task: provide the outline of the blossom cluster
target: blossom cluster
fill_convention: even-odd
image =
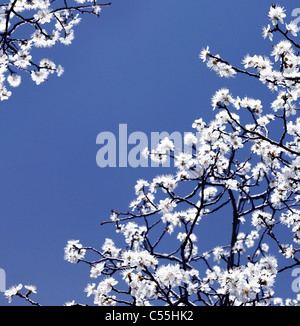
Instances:
[[[273,41],[273,33],[278,33],[284,38],[273,46],[270,57],[247,54],[242,61],[243,69],[233,66],[219,55],[212,55],[208,46],[198,56],[219,76],[229,78],[241,74],[257,79],[275,94],[274,100],[267,105],[260,99],[234,96],[227,87],[220,89],[212,97],[212,109],[218,111],[210,123],[204,122],[202,118],[195,120],[192,126],[196,133],[185,134],[184,142],[191,150],[176,152],[173,139],[163,138],[154,150],[145,149],[143,154],[157,163],[163,163],[170,157],[175,160],[176,174],[159,175],[151,181],[140,179],[135,186],[135,199],[128,205],[132,212],[120,213],[114,212],[106,223],[115,223],[117,233],[124,237],[124,248],[116,248],[112,239],[105,239],[110,244],[111,250],[99,252],[100,258],[89,263],[91,267],[91,277],[105,277],[98,286],[89,284],[86,290],[89,295],[94,294],[94,304],[107,305],[125,304],[146,305],[162,303],[172,305],[284,305],[284,299],[276,297],[275,286],[277,274],[299,263],[300,223],[299,201],[300,197],[300,120],[297,116],[300,96],[299,45],[290,38],[296,36],[300,29],[293,23],[285,23],[286,14],[284,7],[272,5],[269,12],[270,25],[263,28],[263,37]],[[202,251],[203,244],[199,240],[202,230],[201,221],[224,214],[224,225],[230,215],[232,228],[228,235],[229,243],[224,245],[218,244],[210,251]],[[130,299],[119,299],[117,285],[122,279],[127,285],[127,290],[123,291]],[[288,227],[292,235],[281,238],[278,228]],[[299,298],[285,301],[286,305],[299,305]],[[278,253],[288,262],[284,267],[280,267]],[[103,281],[113,285],[105,286],[102,292]],[[114,271],[119,269],[120,277],[115,276]],[[277,250],[270,252],[270,247],[275,245]],[[74,246],[81,256],[81,247]],[[73,257],[66,258],[72,263]]]
[[[10,287],[9,289],[4,292],[4,294],[8,300],[9,303],[11,303],[14,296],[18,296],[26,300],[32,304],[33,305],[38,305],[40,304],[36,302],[31,299],[30,296],[32,293],[35,294],[37,293],[36,288],[36,286],[32,285],[25,285],[24,288],[26,289],[26,293],[24,294],[21,293],[22,287],[23,289],[23,284],[18,284],[18,285]]]
[[[46,0],[34,0],[30,1],[18,0],[11,0],[7,3],[0,5],[0,34],[1,38],[0,43],[0,100],[6,100],[11,96],[12,92],[7,87],[16,87],[20,85],[22,76],[22,72],[29,72],[32,80],[38,85],[46,81],[49,75],[55,73],[59,76],[63,75],[64,70],[61,65],[56,65],[53,61],[46,58],[36,62],[33,57],[32,52],[34,48],[48,48],[60,43],[67,45],[71,44],[74,37],[74,28],[81,20],[80,15],[84,13],[89,13],[99,16],[102,5],[97,4],[95,0],[78,0],[66,1],[56,0],[52,1]],[[28,36],[19,37],[19,29],[24,29],[24,25],[28,26]]]
[[[260,55],[253,55],[247,54],[242,61],[245,70],[233,66],[229,63],[221,58],[219,54],[212,56],[209,46],[202,50],[199,56],[207,65],[211,69],[216,72],[219,76],[228,78],[233,77],[238,73],[242,73],[259,79],[264,84],[266,84],[272,90],[278,91],[281,87],[285,89],[278,94],[278,102],[274,103],[274,110],[279,109],[286,105],[290,106],[290,101],[293,101],[299,97],[299,87],[300,73],[299,68],[300,60],[296,50],[299,49],[299,45],[289,37],[297,36],[300,30],[295,22],[285,23],[283,18],[286,18],[285,9],[280,6],[271,6],[269,17],[272,23],[263,28],[263,37],[273,41],[273,36],[275,32],[280,32],[285,38],[272,46],[271,58]],[[284,25],[284,29],[281,28],[280,24]],[[276,67],[277,62],[281,63]]]
[[[123,212],[112,211],[109,221],[102,222],[102,227],[113,224],[119,239],[106,238],[100,250],[82,245],[79,240],[70,240],[65,247],[65,259],[71,263],[83,263],[89,266],[91,282],[85,288],[88,297],[93,297],[93,304],[101,306],[132,305],[300,305],[300,297],[285,300],[276,296],[276,279],[279,274],[299,264],[300,238],[300,118],[297,118],[300,97],[299,44],[290,38],[298,34],[298,28],[291,23],[285,24],[286,13],[283,7],[272,5],[268,14],[272,25],[263,29],[263,37],[273,41],[273,34],[278,33],[284,38],[273,46],[270,57],[254,56],[247,55],[242,61],[243,69],[235,67],[217,55],[212,55],[208,47],[201,51],[200,57],[217,75],[227,78],[242,74],[255,78],[274,92],[274,101],[266,104],[262,99],[236,96],[226,88],[221,88],[212,97],[212,108],[216,113],[214,119],[207,124],[201,117],[193,122],[192,128],[196,131],[185,135],[184,140],[190,151],[176,151],[173,139],[163,138],[154,150],[145,149],[143,154],[157,163],[163,163],[169,157],[175,161],[176,171],[172,174],[159,175],[150,180],[139,179],[134,187],[135,197],[129,205],[129,211]],[[227,242],[221,242],[215,235],[215,230],[204,228],[207,220],[217,228],[221,227]],[[203,233],[212,242],[209,250],[203,241]],[[75,304],[74,300],[67,305]]]

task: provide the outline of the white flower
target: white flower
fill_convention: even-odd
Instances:
[[[157,259],[147,251],[145,250],[139,251],[130,250],[123,252],[122,256],[123,262],[122,266],[134,268],[138,271],[140,271],[145,267],[150,267],[154,268],[158,263]]]
[[[188,170],[192,168],[193,168],[196,163],[195,158],[194,160],[193,156],[189,153],[182,152],[175,156],[175,166],[179,168],[181,170]]]
[[[20,284],[16,286],[13,286],[4,292],[4,294],[7,298],[10,304],[12,301],[13,296],[17,295],[20,290],[21,290],[23,286],[24,285]]]
[[[69,240],[65,248],[64,249],[65,252],[64,259],[70,262],[71,263],[77,263],[80,259],[84,258],[86,251],[86,250],[81,248],[83,247],[79,242],[79,240]]]
[[[101,5],[94,5],[93,10],[93,12],[97,15],[99,15],[102,10],[103,9],[99,6]]]
[[[66,45],[70,45],[74,39],[74,30],[70,30],[70,31],[66,33],[65,37],[60,37],[59,39],[62,44]]]
[[[204,191],[204,199],[205,201],[212,200],[215,198],[218,191],[219,190],[215,187],[210,187],[212,186],[205,188]]]
[[[150,190],[153,194],[154,193],[156,192],[158,188],[161,188],[164,193],[171,192],[173,192],[177,186],[177,182],[174,178],[173,175],[160,175],[162,176],[155,177],[153,180],[153,181],[150,186]]]
[[[48,59],[45,58],[41,60],[39,64],[40,68],[47,69],[49,73],[54,73],[56,71],[56,67],[55,63]]]
[[[214,261],[218,261],[216,262],[220,263],[221,258],[229,254],[228,253],[224,248],[223,248],[219,246],[218,246],[216,247],[215,247],[213,251]]]
[[[270,26],[269,23],[267,27],[263,27],[263,31],[262,34],[264,39],[266,39],[266,37],[269,37],[270,41],[273,41],[273,34]]]
[[[71,300],[73,301],[69,301],[65,302],[64,306],[75,306],[76,305],[75,300]]]
[[[89,287],[88,291],[93,292],[90,294],[94,294],[94,304],[98,305],[99,306],[112,306],[116,305],[115,296],[110,296],[110,293],[115,285],[118,284],[118,280],[117,282],[113,277],[109,277],[104,280],[98,284],[97,288],[93,289]]]
[[[163,213],[168,213],[172,211],[175,206],[176,208],[176,203],[172,200],[169,198],[165,198],[167,199],[161,200],[160,201],[157,208]]]
[[[155,277],[159,282],[162,287],[167,288],[172,288],[177,286],[181,286],[182,282],[189,283],[190,276],[189,275],[186,271],[180,268],[179,264],[173,265],[169,264],[166,266],[163,265],[159,267],[155,273]]]
[[[48,36],[48,34],[46,30],[44,29],[42,30],[37,30],[32,34],[32,38],[31,39],[34,46],[39,48],[42,47],[50,47],[54,46],[59,36],[59,32],[57,31],[53,31],[52,35]]]
[[[260,230],[261,227],[272,226],[274,223],[275,222],[272,216],[272,214],[260,210],[253,212],[252,217],[252,225],[255,226],[256,226],[257,230]]]
[[[262,251],[264,252],[268,252],[269,250],[269,245],[265,243],[262,243],[261,246]]]
[[[139,195],[144,193],[145,189],[145,187],[149,186],[149,184],[146,180],[140,179],[139,179],[136,184],[135,187],[135,191],[136,195]]]
[[[204,50],[203,48],[200,54],[199,53],[199,58],[203,60],[203,62],[205,62],[209,56],[210,52],[209,50],[209,46],[207,46]]]
[[[91,267],[90,273],[90,277],[95,279],[99,276],[100,276],[105,267],[105,263],[100,263],[96,264],[97,265]]]
[[[14,74],[13,75],[9,75],[7,78],[8,83],[9,81],[10,86],[14,87],[18,87],[20,85],[21,81],[21,76]]]
[[[189,146],[192,146],[198,143],[196,142],[198,141],[196,136],[193,133],[189,132],[190,133],[185,133],[184,138],[184,143]]]
[[[283,56],[281,55],[287,56],[285,55],[292,54],[293,54],[294,50],[293,51],[292,45],[289,41],[285,40],[281,40],[277,45],[276,44],[271,54],[273,56],[275,56],[275,61],[279,61],[277,60]]]
[[[283,7],[277,6],[272,5],[270,8],[269,14],[268,14],[274,26],[276,26],[278,23],[278,21],[282,23],[282,24],[284,23],[283,19],[286,17],[285,10]]]
[[[59,64],[56,70],[57,76],[60,77],[64,72],[64,68],[60,65]]]
[[[37,85],[39,85],[45,81],[48,77],[49,72],[45,69],[42,69],[38,71],[33,71],[31,72],[31,76],[32,80],[36,82]]]
[[[87,297],[88,297],[93,294],[94,294],[95,289],[96,285],[95,283],[90,284],[89,282],[84,290],[84,292],[87,292]]]
[[[200,132],[206,125],[202,118],[195,120],[193,124],[192,123],[192,128],[194,128],[198,131]]]
[[[233,179],[227,179],[229,180],[225,180],[225,182],[224,182],[228,189],[229,189],[233,190],[238,191],[239,187],[238,189],[238,181]]]
[[[144,149],[141,154],[142,154],[142,156],[146,159],[148,159],[150,153],[148,148],[147,147],[145,148]]]
[[[234,77],[235,74],[236,76],[236,71],[234,70],[232,66],[225,63],[219,62],[216,68],[216,73],[221,77],[229,78]]]
[[[165,137],[165,138],[161,140],[157,147],[157,149],[158,153],[162,153],[163,154],[169,151],[173,151],[174,149],[174,145],[173,141],[172,141],[167,137]]]
[[[29,61],[33,58],[32,57],[29,53],[29,50],[27,49],[22,49],[24,50],[19,50],[17,54],[16,54],[11,58],[14,64],[17,68],[25,69],[32,64],[29,63],[31,62]]]
[[[24,287],[27,289],[29,294],[32,293],[36,294],[37,292],[36,291],[37,287],[33,285],[25,285]]]
[[[12,93],[10,92],[12,91],[8,91],[5,86],[2,86],[0,89],[0,97],[1,101],[6,100],[10,97]]]
[[[295,251],[292,245],[282,245],[283,255],[287,258],[293,258],[295,253]]]
[[[34,19],[35,19],[41,24],[50,23],[53,16],[53,13],[50,12],[49,9],[42,9],[44,10],[39,10],[37,14],[34,15]]]
[[[121,249],[116,248],[113,240],[108,238],[106,238],[104,243],[102,247],[103,253],[112,257],[117,257],[119,254],[121,250]]]
[[[300,29],[295,22],[291,22],[290,24],[286,24],[286,27],[289,32],[291,32],[292,35],[296,37],[297,37],[298,33],[300,30]]]
[[[218,106],[221,106],[223,103],[226,107],[227,106],[231,103],[233,103],[235,102],[231,95],[230,94],[228,89],[224,88],[223,88],[216,92],[212,99],[212,105],[214,109]]]

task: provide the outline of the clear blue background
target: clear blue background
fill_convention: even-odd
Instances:
[[[6,288],[18,283],[38,285],[38,294],[33,298],[45,305],[61,305],[70,300],[92,303],[85,296],[83,289],[90,280],[88,266],[81,264],[73,265],[63,260],[63,249],[68,239],[80,239],[81,243],[100,248],[107,236],[114,237],[113,228],[100,228],[100,222],[109,218],[111,208],[126,212],[129,202],[135,197],[133,188],[138,178],[151,179],[159,172],[153,168],[99,168],[96,163],[96,154],[100,146],[96,144],[96,135],[103,131],[111,131],[117,135],[119,123],[128,123],[128,133],[140,130],[149,136],[152,131],[192,131],[191,126],[194,120],[201,117],[208,121],[214,118],[210,103],[212,94],[221,87],[229,87],[234,95],[262,98],[265,110],[273,97],[266,88],[257,81],[242,76],[229,80],[221,79],[207,69],[198,57],[200,50],[209,44],[213,53],[219,53],[238,67],[245,54],[270,54],[272,44],[261,37],[262,27],[268,23],[267,15],[272,1],[249,1],[233,0],[229,1],[171,0],[113,0],[113,6],[103,9],[100,19],[86,15],[75,31],[75,41],[68,47],[61,45],[51,49],[41,49],[38,55],[51,59],[65,68],[63,77],[52,76],[43,84],[37,87],[27,75],[19,88],[15,89],[10,100],[0,104],[0,267],[6,270]],[[286,280],[278,285],[279,295],[294,295],[290,290],[292,279],[288,270]],[[291,10],[300,6],[298,1],[282,3],[287,9],[288,22],[292,19]],[[222,234],[222,228],[217,228],[214,233],[215,238]],[[0,305],[7,305],[7,300],[0,294]],[[15,298],[12,304],[24,304],[20,299]],[[171,173],[166,168],[163,173]]]

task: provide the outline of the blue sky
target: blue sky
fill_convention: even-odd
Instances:
[[[113,6],[103,9],[100,19],[86,15],[75,31],[75,39],[72,45],[40,50],[36,55],[50,59],[66,68],[62,77],[51,76],[44,84],[36,86],[27,75],[19,88],[15,89],[10,100],[0,103],[0,258],[0,268],[5,269],[7,287],[20,283],[38,285],[37,301],[46,305],[60,305],[69,300],[87,302],[83,289],[90,280],[88,267],[82,264],[73,265],[63,261],[63,249],[68,239],[80,239],[83,244],[100,248],[107,236],[114,237],[113,228],[100,228],[100,222],[109,218],[111,208],[124,212],[134,197],[134,185],[138,178],[151,179],[160,171],[154,168],[99,168],[96,163],[96,154],[99,149],[95,139],[100,132],[109,131],[117,134],[119,124],[128,124],[128,133],[140,131],[148,135],[156,131],[192,131],[191,126],[194,120],[201,117],[208,121],[214,118],[210,103],[212,94],[221,87],[227,87],[236,95],[260,98],[269,104],[273,96],[257,81],[242,77],[229,80],[221,79],[207,69],[198,57],[200,50],[207,45],[215,52],[238,66],[245,54],[270,54],[271,43],[261,37],[262,26],[268,23],[267,14],[272,1],[249,1],[151,0],[113,0]],[[293,0],[286,5],[288,18],[298,2]],[[285,294],[291,286],[288,282],[279,288]],[[0,294],[0,305],[6,305],[7,301]],[[17,298],[13,304],[23,304]],[[171,173],[167,168],[162,173]]]

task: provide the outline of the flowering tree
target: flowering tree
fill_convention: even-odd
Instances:
[[[295,23],[285,23],[285,9],[279,6],[271,6],[269,13],[271,23],[263,29],[263,36],[273,42],[273,35],[278,34],[282,39],[273,45],[271,56],[247,55],[243,60],[243,68],[235,67],[219,56],[211,53],[209,47],[202,50],[199,57],[221,77],[229,78],[242,74],[260,81],[274,93],[274,100],[269,108],[263,109],[262,100],[235,96],[227,89],[219,89],[212,98],[212,108],[217,111],[215,118],[208,124],[200,117],[191,126],[198,132],[186,134],[184,140],[190,151],[176,153],[173,140],[164,138],[153,151],[145,149],[144,155],[161,164],[171,156],[177,169],[173,174],[159,176],[150,181],[138,180],[135,187],[136,199],[130,203],[128,212],[113,211],[109,220],[101,224],[114,224],[117,234],[124,238],[124,247],[119,247],[113,239],[106,238],[101,249],[84,246],[77,240],[70,240],[65,247],[65,259],[71,263],[87,263],[92,281],[85,289],[88,297],[92,296],[94,304],[102,306],[125,305],[228,305],[278,305],[299,304],[298,299],[286,300],[277,297],[274,288],[277,276],[300,264],[300,157],[300,120],[297,116],[300,93],[300,45],[293,39],[300,30]],[[224,224],[230,223],[230,232],[227,243],[220,243],[203,253],[198,245],[202,222],[224,214]],[[29,296],[36,291],[35,287],[27,286],[27,292],[22,294],[22,285],[7,290],[6,295],[10,300],[15,294],[37,305]],[[211,230],[212,238],[215,230]],[[44,35],[37,29],[39,35]]]
[[[80,15],[86,13],[99,16],[102,6],[110,6],[110,3],[104,4],[100,4],[95,0],[70,0],[66,1],[52,0],[10,0],[8,3],[0,4],[0,34],[1,38],[0,43],[0,100],[7,100],[11,95],[11,91],[7,90],[6,82],[12,87],[16,87],[20,85],[21,81],[21,72],[25,72],[30,73],[32,80],[38,85],[46,80],[50,74],[56,73],[60,77],[63,72],[63,68],[48,59],[43,59],[37,62],[33,58],[31,53],[34,48],[46,48],[51,47],[58,43],[69,45],[74,38],[74,26],[78,24],[81,20]],[[20,28],[23,32],[21,38],[19,32]],[[27,34],[23,34],[26,29]]]

